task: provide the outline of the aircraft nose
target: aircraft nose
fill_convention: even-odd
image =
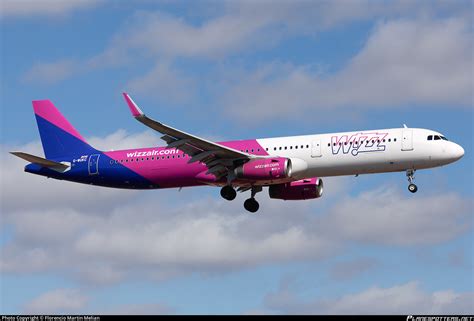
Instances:
[[[453,145],[451,149],[451,153],[452,157],[456,160],[458,160],[464,156],[464,150],[460,145],[453,143]]]

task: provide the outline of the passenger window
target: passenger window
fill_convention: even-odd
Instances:
[[[391,139],[389,137],[388,142],[391,142]]]
[[[295,149],[298,149],[298,146],[295,146]]]
[[[290,145],[290,149],[293,149],[292,145],[291,147]]]
[[[309,145],[306,145],[306,148],[309,148]]]
[[[395,137],[393,141],[396,142],[397,139]]]
[[[433,138],[432,134],[431,136],[430,134],[427,139],[429,141],[431,141]]]
[[[282,147],[279,147],[279,150],[282,150]]]
[[[328,147],[330,147],[330,143],[328,143]]]
[[[284,149],[287,150],[287,147],[285,145]]]

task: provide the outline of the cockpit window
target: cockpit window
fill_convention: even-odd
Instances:
[[[442,140],[448,141],[448,139],[446,137],[442,136],[440,136]]]
[[[434,136],[434,140],[440,140],[441,139],[440,136],[436,135]]]
[[[429,135],[427,138],[428,141],[431,141],[433,139],[433,135]]]

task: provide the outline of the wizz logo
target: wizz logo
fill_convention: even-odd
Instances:
[[[357,133],[350,136],[349,135],[335,136],[331,136],[331,145],[333,154],[338,154],[342,151],[345,155],[350,152],[353,156],[357,156],[360,153],[366,152],[385,151],[386,146],[384,141],[388,133]]]

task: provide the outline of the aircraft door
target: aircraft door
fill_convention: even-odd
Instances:
[[[404,129],[402,133],[402,151],[410,151],[414,149],[413,146],[413,130],[411,129]]]
[[[312,141],[311,157],[315,158],[316,157],[320,157],[322,156],[321,149],[321,143],[320,139],[316,139]]]
[[[88,166],[89,175],[98,175],[99,173],[98,169],[99,161],[100,154],[93,154],[95,155],[90,155],[89,159]]]

